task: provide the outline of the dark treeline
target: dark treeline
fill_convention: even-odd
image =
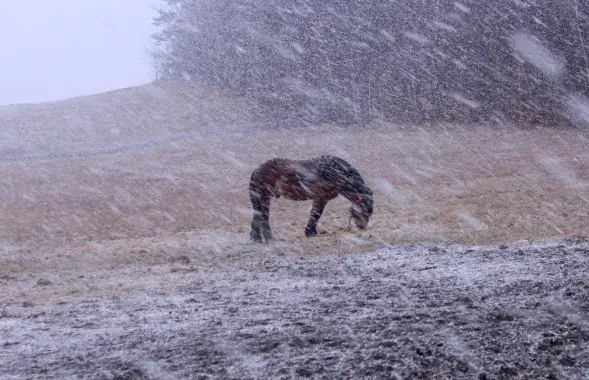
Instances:
[[[154,37],[157,47],[153,54],[159,77],[181,76],[235,90],[252,97],[275,112],[337,122],[362,122],[376,116],[393,121],[456,121],[507,120],[518,123],[560,124],[566,121],[565,102],[570,94],[587,94],[589,87],[588,55],[589,51],[589,4],[583,1],[516,0],[510,1],[482,0],[365,0],[166,0],[168,4],[154,21],[161,29]],[[558,59],[554,60],[545,51],[551,52]]]

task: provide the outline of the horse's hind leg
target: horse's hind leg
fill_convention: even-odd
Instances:
[[[310,218],[307,225],[305,230],[305,234],[307,237],[317,235],[317,231],[316,229],[318,221],[322,214],[327,203],[327,201],[320,199],[314,199],[313,202]]]

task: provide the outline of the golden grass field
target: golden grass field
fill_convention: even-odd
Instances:
[[[188,254],[192,260],[212,254],[233,260],[248,252],[263,251],[272,254],[317,255],[327,252],[349,253],[372,250],[383,245],[416,242],[452,242],[470,244],[500,244],[524,240],[538,240],[565,235],[587,235],[589,223],[589,133],[580,129],[495,127],[442,125],[425,127],[376,124],[357,129],[323,125],[302,129],[248,130],[246,124],[255,120],[244,101],[219,92],[176,91],[160,86],[156,97],[153,90],[134,89],[91,97],[26,110],[31,128],[44,138],[29,137],[19,150],[28,154],[1,162],[0,197],[0,240],[5,246],[0,258],[0,274],[29,273],[74,273],[128,266],[149,266],[165,263]],[[357,167],[375,193],[375,213],[367,231],[348,230],[347,201],[339,198],[329,203],[318,227],[321,235],[307,239],[303,233],[311,203],[275,199],[271,209],[271,223],[277,242],[263,248],[249,241],[250,207],[247,188],[251,171],[263,161],[275,156],[302,159],[323,154],[337,154]],[[98,104],[91,112],[97,127],[90,135],[70,120],[83,120],[88,104]],[[120,107],[124,100],[145,104],[168,100],[165,106]],[[191,133],[192,139],[166,139],[171,131]],[[60,125],[62,138],[48,134],[49,125]],[[4,134],[19,136],[5,120]],[[142,114],[141,123],[132,118],[136,112],[151,112],[151,116]],[[53,107],[71,123],[61,124]],[[99,148],[116,144],[120,149],[108,152]],[[109,117],[120,123],[112,135],[113,120],[95,119]],[[151,139],[155,144],[136,144]],[[128,121],[129,131],[120,132]]]

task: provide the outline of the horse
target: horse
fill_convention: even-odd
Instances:
[[[255,242],[270,241],[274,239],[269,222],[270,199],[283,197],[290,200],[297,201],[313,200],[309,219],[305,229],[305,237],[317,235],[317,224],[328,202],[341,194],[353,204],[350,210],[350,223],[353,218],[358,229],[365,229],[373,212],[373,192],[365,183],[359,172],[347,162],[341,158],[329,155],[325,155],[307,160],[295,160],[283,158],[273,158],[263,163],[252,172],[249,185],[250,198],[254,212],[251,228],[250,236]]]

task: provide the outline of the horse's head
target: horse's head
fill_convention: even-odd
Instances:
[[[365,183],[359,172],[343,159],[332,156],[322,156],[321,159],[322,172],[321,173],[322,177],[335,186],[338,192],[352,203],[350,210],[350,218],[353,219],[358,228],[365,229],[373,212],[373,192]]]
[[[365,229],[373,212],[373,194],[372,190],[368,186],[364,186],[355,196],[351,198],[353,204],[350,210],[350,215],[359,229]]]

